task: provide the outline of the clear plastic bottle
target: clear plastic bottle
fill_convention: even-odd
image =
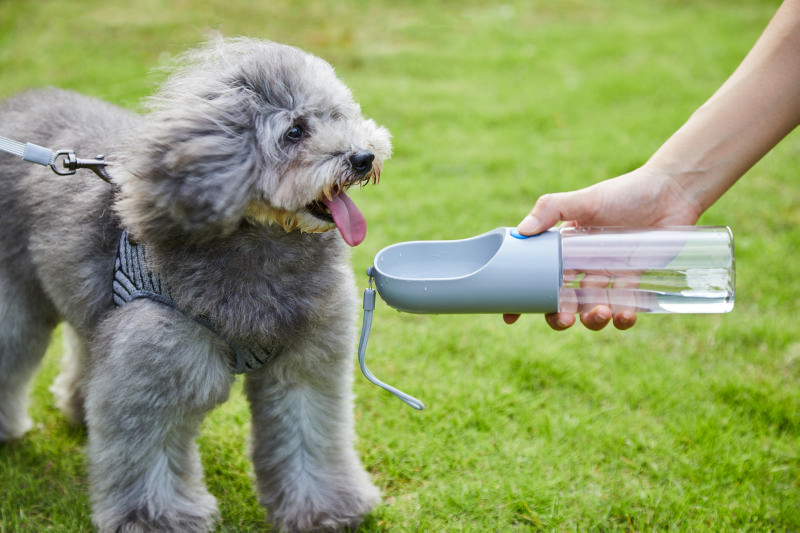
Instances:
[[[639,313],[724,313],[732,310],[734,303],[735,279],[735,260],[733,235],[729,228],[692,226],[659,228],[560,228],[562,277],[558,300],[559,312],[581,312],[601,304],[610,306],[613,312],[629,309]]]
[[[727,227],[686,226],[661,228],[555,228],[535,236],[522,236],[513,228],[499,228],[476,237],[454,241],[420,241],[395,244],[378,252],[370,270],[379,294],[393,308],[414,313],[522,313],[583,312],[601,304],[610,306],[615,313],[626,308],[641,313],[723,313],[732,310],[734,299],[735,269],[733,235]]]

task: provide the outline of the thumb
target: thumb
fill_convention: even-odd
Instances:
[[[587,214],[580,190],[572,192],[547,194],[539,198],[529,214],[522,220],[517,229],[522,235],[533,235],[543,232],[560,221],[578,220]]]

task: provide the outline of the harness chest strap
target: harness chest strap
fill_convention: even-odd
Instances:
[[[177,307],[166,284],[158,273],[149,267],[147,250],[145,246],[130,240],[128,233],[124,231],[120,238],[115,263],[112,290],[113,301],[116,307],[120,307],[138,298],[145,298],[175,309],[210,330],[224,340],[234,352],[234,360],[229,362],[230,369],[235,373],[243,373],[258,369],[275,357],[277,350],[258,346],[247,346],[227,339],[216,330],[207,317],[190,315]]]
[[[118,307],[139,298],[146,298],[177,310],[207,328],[225,341],[234,352],[234,360],[228,364],[234,373],[244,373],[261,367],[276,356],[277,350],[260,347],[245,346],[227,339],[218,332],[207,318],[202,316],[193,316],[181,310],[175,305],[168,288],[162,281],[160,275],[148,267],[146,247],[130,240],[127,233],[123,231],[120,239],[115,263],[114,278],[112,283],[113,303]],[[100,178],[113,186],[114,184],[106,169],[109,164],[101,154],[93,159],[79,159],[72,150],[54,151],[32,143],[23,143],[0,136],[0,152],[5,152],[20,157],[25,161],[49,167],[58,175],[73,175],[79,169],[90,169]],[[58,161],[62,161],[62,168],[57,165]]]

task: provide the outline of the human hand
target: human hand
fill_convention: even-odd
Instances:
[[[534,235],[542,232],[562,220],[565,226],[621,226],[638,227],[694,224],[702,212],[699,205],[689,197],[666,176],[643,167],[632,172],[577,191],[549,194],[540,197],[531,211],[517,227],[522,235]],[[590,330],[599,331],[612,322],[617,329],[623,330],[632,327],[636,321],[636,313],[630,310],[622,310],[613,314],[609,306],[600,305],[579,314],[581,322]],[[555,330],[563,330],[572,326],[577,319],[573,313],[562,312],[545,315],[548,325]],[[507,314],[503,316],[505,323],[513,324],[520,315]]]

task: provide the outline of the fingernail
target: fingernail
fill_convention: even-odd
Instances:
[[[527,215],[523,220],[518,226],[517,228],[519,232],[525,235],[531,235],[536,234],[541,232],[541,221],[537,218],[531,215]]]

